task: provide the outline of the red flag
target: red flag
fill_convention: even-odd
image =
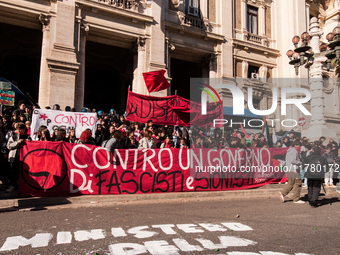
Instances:
[[[245,139],[246,139],[250,138],[246,131],[245,130],[242,124],[240,124],[241,128],[241,132],[245,134]]]
[[[143,73],[143,77],[147,88],[149,92],[149,93],[163,90],[168,88],[171,85],[169,83],[164,76],[164,75],[166,71],[165,70],[161,70],[159,71],[158,71]]]

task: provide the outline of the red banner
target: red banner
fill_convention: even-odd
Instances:
[[[126,113],[126,117],[127,121],[145,123],[149,120],[152,120],[154,124],[163,125],[195,126],[205,126],[209,123],[212,127],[214,119],[223,119],[223,108],[220,103],[215,104],[211,103],[207,104],[207,115],[201,115],[201,104],[196,102],[191,101],[176,95],[164,97],[157,97],[138,94],[134,93],[129,90],[128,95]]]
[[[109,162],[108,152],[104,148],[90,145],[61,142],[37,142],[23,143],[20,155],[21,164],[19,184],[20,195],[24,197],[31,196],[65,196],[87,194],[134,194],[168,192],[215,191],[252,188],[267,184],[285,181],[284,173],[280,171],[265,171],[264,167],[275,167],[279,170],[279,161],[274,158],[284,157],[287,149],[257,148],[244,150],[230,149],[180,149],[116,150],[112,156],[113,161]],[[260,171],[246,171],[245,166],[257,166]],[[206,171],[210,166],[217,166],[215,170]],[[223,167],[219,171],[218,166]]]

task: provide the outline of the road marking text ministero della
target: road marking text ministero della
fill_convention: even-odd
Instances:
[[[213,232],[225,232],[232,233],[232,231],[252,231],[252,228],[241,223],[231,222],[218,224],[205,223],[197,224],[167,224],[147,226],[137,226],[125,230],[121,227],[115,227],[108,231],[102,229],[84,230],[79,230],[72,233],[71,231],[59,231],[56,236],[56,244],[59,245],[72,243],[72,241],[81,242],[91,240],[97,240],[111,237],[120,238],[130,235],[138,239],[154,238],[161,232],[167,235],[176,235],[202,233],[206,231]],[[174,255],[184,252],[190,252],[208,250],[225,249],[231,247],[243,247],[256,244],[258,242],[234,236],[226,236],[218,235],[219,243],[215,243],[210,240],[201,237],[192,239],[191,237],[190,243],[186,240],[182,238],[172,238],[173,245],[164,240],[158,240],[146,241],[142,244],[138,243],[118,243],[109,245],[109,250],[111,255],[155,254]],[[22,236],[7,237],[5,242],[0,249],[0,252],[16,250],[20,247],[29,246],[32,248],[47,247],[55,235],[48,233],[38,233],[29,239]],[[228,252],[227,255],[243,255],[247,254],[252,255],[274,255],[276,254],[285,255],[284,253],[266,252],[259,253],[239,252]],[[296,253],[296,255],[308,255],[310,254]]]

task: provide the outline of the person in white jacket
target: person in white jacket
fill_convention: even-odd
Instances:
[[[30,141],[30,137],[28,136],[26,132],[27,132],[26,127],[24,123],[19,122],[15,124],[15,129],[12,133],[12,135],[9,139],[7,143],[7,148],[9,149],[9,153],[8,160],[11,166],[11,171],[9,185],[10,185],[6,192],[11,192],[18,189],[19,168],[20,162],[20,147],[21,143],[25,141],[25,140]]]
[[[304,204],[305,202],[301,200],[300,201],[300,197],[302,186],[302,180],[300,175],[299,172],[301,169],[302,162],[301,161],[300,155],[296,149],[296,147],[300,147],[300,143],[298,142],[292,142],[288,141],[289,147],[286,154],[286,165],[285,169],[288,181],[288,182],[285,186],[282,192],[279,193],[281,202],[285,202],[285,201],[284,197],[289,194],[289,193],[292,189],[294,192],[293,198],[293,202],[297,204]]]
[[[150,131],[146,130],[144,133],[144,137],[139,141],[139,144],[138,149],[155,149],[156,147],[156,145],[152,138],[152,133]]]

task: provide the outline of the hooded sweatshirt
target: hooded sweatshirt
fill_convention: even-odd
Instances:
[[[289,147],[286,154],[286,166],[288,167],[287,171],[290,172],[297,172],[298,168],[298,166],[302,164],[300,158],[300,156],[296,149],[293,147]]]

